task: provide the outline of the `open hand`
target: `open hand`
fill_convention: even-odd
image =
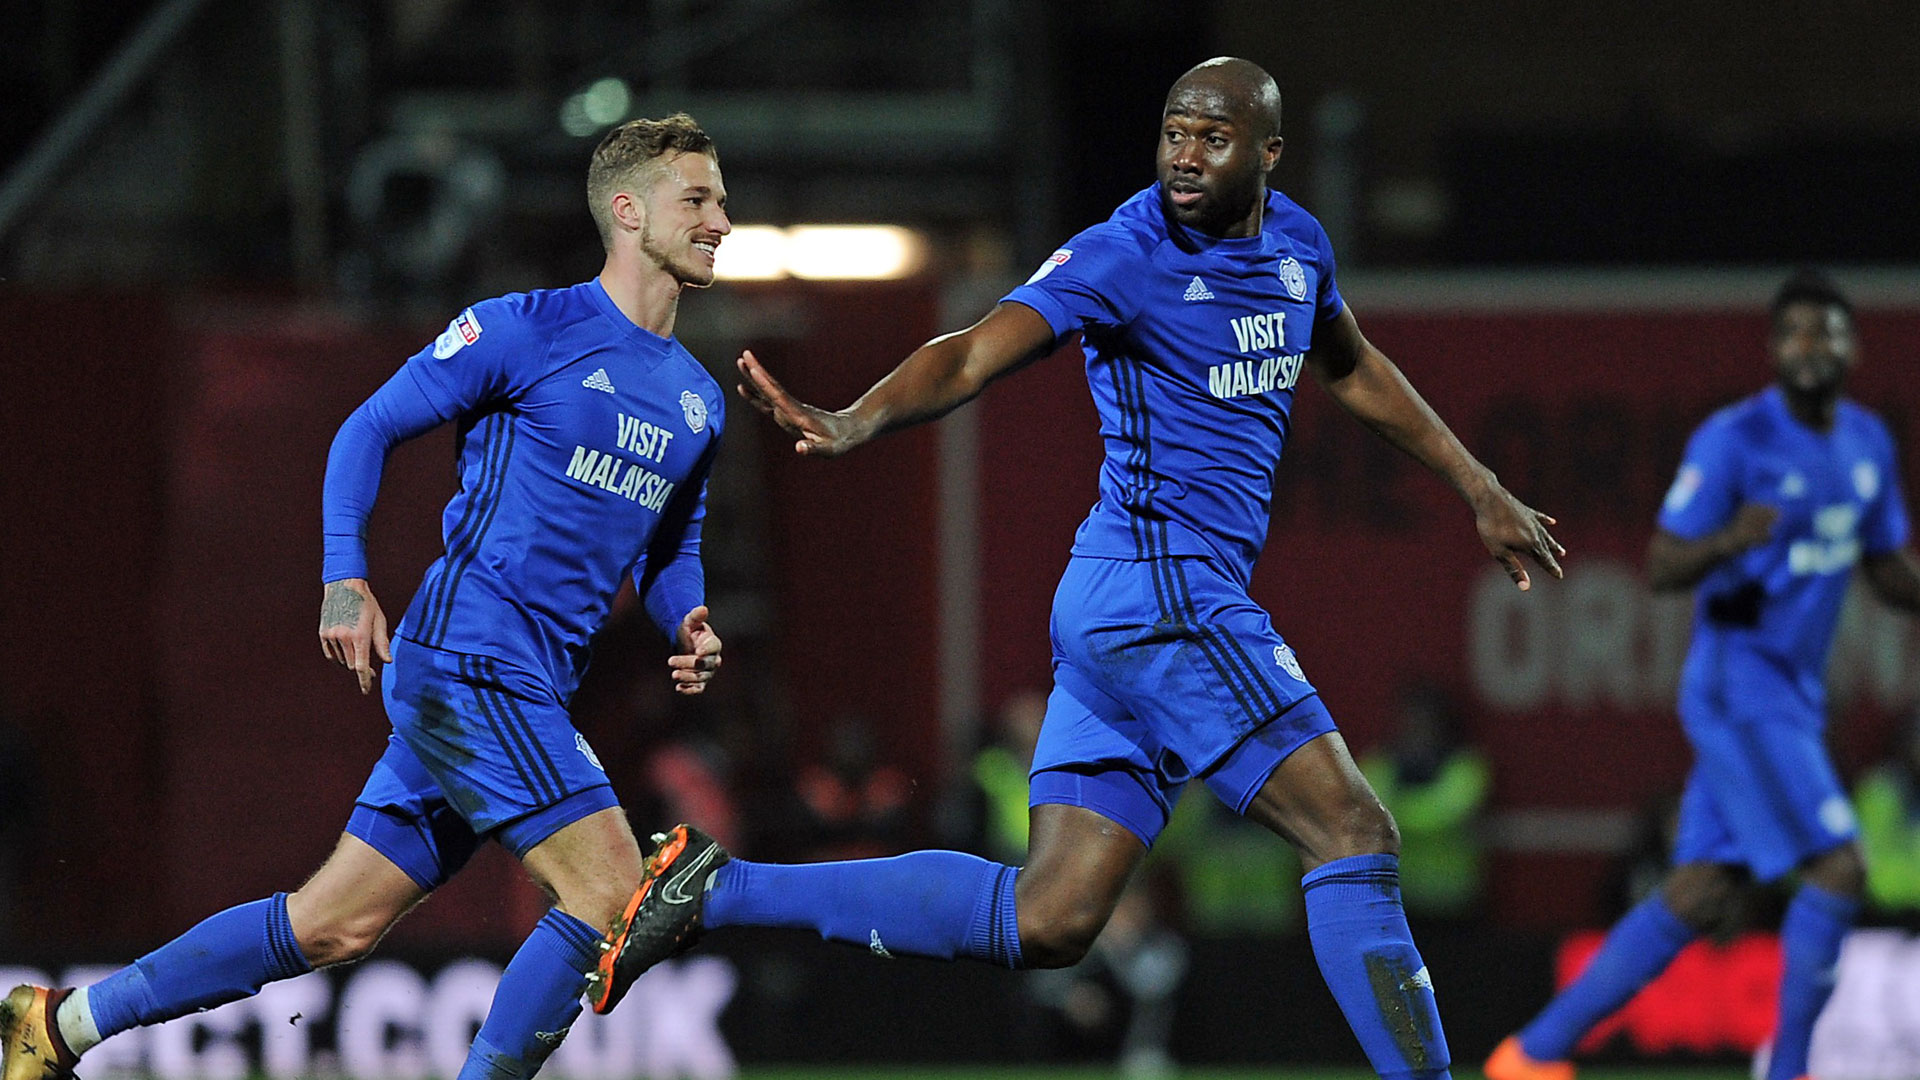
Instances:
[[[707,621],[710,611],[704,604],[688,612],[681,622],[676,635],[678,652],[668,659],[676,692],[689,695],[701,693],[721,665],[722,641]]]
[[[797,437],[795,451],[806,455],[832,457],[845,452],[862,441],[855,436],[852,423],[844,414],[830,412],[799,402],[786,392],[750,351],[745,351],[736,362],[743,380],[737,387],[740,396],[771,417],[784,429]]]
[[[369,693],[377,675],[376,658],[383,663],[391,663],[387,621],[381,608],[364,579],[350,578],[328,583],[324,587],[319,632],[323,655],[354,672],[363,695]]]
[[[1567,550],[1547,532],[1547,526],[1558,524],[1556,519],[1527,507],[1503,488],[1496,485],[1488,495],[1474,502],[1477,529],[1488,550],[1522,591],[1529,590],[1532,584],[1521,557],[1530,559],[1558,580],[1564,576],[1555,556],[1564,557]]]

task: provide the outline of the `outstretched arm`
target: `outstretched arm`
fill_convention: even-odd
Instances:
[[[1563,574],[1555,558],[1566,551],[1546,530],[1555,520],[1520,503],[1465,448],[1405,378],[1396,365],[1364,338],[1350,309],[1343,307],[1338,318],[1319,326],[1306,360],[1317,381],[1349,412],[1382,437],[1448,481],[1472,507],[1483,544],[1522,590],[1530,588],[1530,579],[1520,557],[1527,557],[1558,579]]]
[[[324,656],[354,672],[363,695],[372,689],[376,661],[391,662],[387,621],[367,582],[366,529],[389,452],[401,442],[425,433],[443,420],[406,367],[401,369],[347,419],[336,435],[329,454],[323,491],[324,584],[319,633]]]
[[[835,457],[881,434],[937,418],[977,396],[990,382],[1049,353],[1055,345],[1055,334],[1041,314],[1019,302],[1001,302],[983,320],[964,330],[936,338],[917,349],[849,407],[832,413],[793,399],[749,351],[736,362],[744,380],[738,385],[740,395],[797,437],[795,448],[801,454]]]

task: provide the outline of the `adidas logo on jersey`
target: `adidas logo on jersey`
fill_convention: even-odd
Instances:
[[[615,393],[615,387],[611,382],[604,368],[599,368],[591,375],[582,381],[582,385],[587,388],[598,390],[608,393]]]
[[[1188,302],[1203,301],[1208,301],[1216,299],[1215,295],[1209,290],[1200,277],[1195,276],[1183,294],[1183,299]]]

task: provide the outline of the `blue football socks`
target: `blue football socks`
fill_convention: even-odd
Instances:
[[[702,913],[706,927],[755,926],[812,929],[824,938],[866,948],[880,955],[907,955],[940,959],[971,958],[1010,968],[1021,968],[1021,953],[1013,898],[1018,869],[952,851],[922,851],[891,858],[793,865],[731,861],[716,873]]]
[[[1310,940],[1321,971],[1375,1071],[1384,1078],[1429,1080],[1447,1077],[1450,1060],[1429,974],[1412,941],[1400,896],[1396,855],[1370,854],[1333,860],[1306,874],[1302,880]]]
[[[312,969],[295,938],[288,918],[285,892],[232,908],[205,919],[181,936],[89,988],[88,1004],[101,1038],[138,1026],[157,1023],[256,994],[265,983],[302,974]]]
[[[559,1044],[580,1011],[586,975],[595,967],[600,931],[556,908],[549,910],[510,961],[501,978],[487,1016],[458,1075],[458,1080],[520,1080],[533,1075]]]
[[[1860,902],[1827,891],[1813,884],[1803,884],[1789,904],[1782,923],[1781,938],[1784,965],[1779,995],[1779,1011],[1774,1044],[1766,1080],[1794,1080],[1808,1074],[1808,1057],[1814,1024],[1835,986],[1835,970],[1843,940],[1858,914]]]
[[[1568,1059],[1579,1040],[1594,1026],[1628,1002],[1643,987],[1657,977],[1698,933],[1669,908],[1657,890],[1617,923],[1580,977],[1556,996],[1546,1009],[1520,1032],[1520,1045],[1528,1056],[1542,1062]]]

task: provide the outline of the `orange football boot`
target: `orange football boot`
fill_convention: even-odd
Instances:
[[[1488,1080],[1576,1080],[1576,1067],[1570,1061],[1538,1061],[1528,1056],[1522,1048],[1516,1034],[1503,1039],[1483,1065],[1483,1071]]]

